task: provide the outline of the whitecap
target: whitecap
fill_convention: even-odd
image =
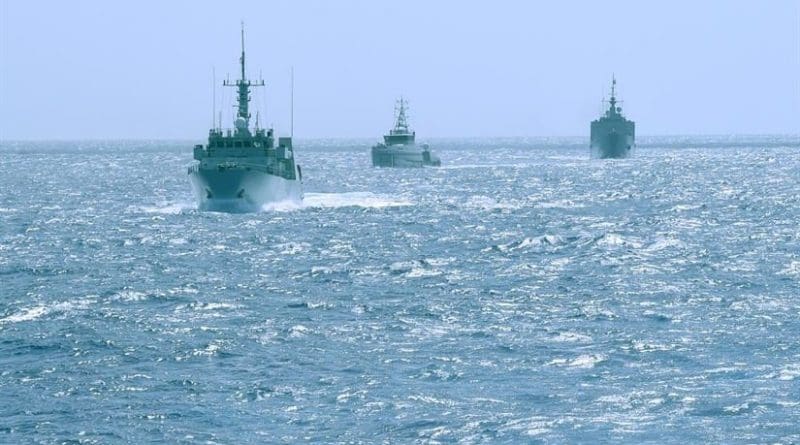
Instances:
[[[392,263],[389,267],[390,272],[394,275],[402,275],[406,277],[413,278],[436,276],[441,275],[441,271],[434,268],[425,260],[416,260],[412,261],[403,261]]]
[[[496,246],[496,248],[502,252],[518,250],[530,247],[553,246],[561,244],[564,242],[564,238],[560,236],[548,234],[536,237],[527,237],[522,240]]]
[[[369,192],[347,192],[345,193],[306,193],[303,203],[303,206],[307,208],[334,208],[351,207],[374,208],[382,208],[414,205],[407,199],[395,197],[390,197]]]
[[[313,276],[330,274],[334,273],[334,269],[330,267],[324,266],[313,266],[311,269],[311,275]]]
[[[276,245],[275,248],[276,251],[281,254],[292,255],[308,250],[311,246],[311,244],[304,242],[289,242]]]
[[[584,354],[572,359],[558,358],[550,361],[548,365],[566,366],[568,367],[585,369],[592,368],[596,365],[606,360],[605,356],[601,354]]]
[[[308,334],[310,331],[308,328],[302,325],[294,325],[296,326],[292,326],[289,330],[289,337],[293,338],[297,338],[302,337]]]
[[[800,276],[800,261],[792,261],[790,264],[778,272],[779,275],[796,276],[794,277]]]
[[[464,204],[464,206],[469,209],[473,209],[489,211],[494,210],[515,210],[521,207],[519,203],[509,200],[497,200],[491,197],[483,195],[472,195]]]
[[[344,403],[348,402],[352,398],[363,399],[367,392],[366,390],[352,390],[348,388],[343,392],[337,395],[336,399],[337,403]]]
[[[180,287],[175,287],[168,290],[167,291],[170,295],[181,294],[195,294],[199,293],[199,290],[193,287],[189,286],[178,286]]]
[[[519,431],[524,434],[530,436],[536,436],[548,433],[552,430],[553,427],[563,421],[562,419],[554,420],[553,419],[539,416],[534,416],[534,417],[523,419],[518,419],[510,421],[500,428],[506,430]]]
[[[673,206],[670,210],[670,211],[675,212],[681,212],[700,209],[702,209],[706,206],[703,204],[680,204]]]
[[[632,343],[632,348],[638,352],[649,352],[664,351],[668,351],[674,349],[670,346],[656,343],[650,343],[640,340],[634,340]]]
[[[433,428],[423,429],[417,432],[418,437],[422,437],[426,438],[433,439],[432,443],[439,443],[437,439],[441,437],[452,433],[453,431],[444,426],[438,426]]]
[[[651,275],[655,274],[662,273],[662,270],[657,267],[651,265],[643,264],[639,264],[631,267],[631,273],[639,275]]]
[[[229,303],[220,303],[212,302],[210,303],[194,303],[189,305],[194,309],[202,311],[211,311],[223,309],[224,310],[231,309],[235,309],[241,306]]]
[[[573,332],[567,332],[561,332],[553,338],[553,341],[562,342],[571,342],[590,343],[594,340],[590,336]]]
[[[16,323],[36,320],[43,316],[53,313],[68,313],[74,310],[86,309],[88,306],[96,301],[94,297],[76,300],[72,300],[58,303],[51,305],[41,305],[23,309],[20,311],[0,319],[0,325],[7,323]]]
[[[190,355],[197,356],[212,356],[216,355],[221,351],[222,347],[220,343],[215,341],[210,342],[205,348],[199,349],[194,349]]]
[[[669,248],[680,248],[685,247],[685,244],[679,240],[674,238],[658,238],[658,239],[646,247],[644,250],[650,252],[655,252],[663,250]]]
[[[582,368],[592,368],[596,365],[606,360],[605,356],[598,354],[584,354],[586,355],[581,355],[572,360],[567,365],[571,367]]]
[[[798,377],[800,377],[800,364],[790,364],[781,369],[778,374],[777,377],[778,380],[789,381],[795,380]]]
[[[739,371],[739,367],[728,366],[724,366],[726,367],[719,367],[710,369],[705,371],[707,373],[711,374],[726,373],[730,373]]]
[[[569,200],[555,200],[557,201],[540,202],[535,205],[536,208],[545,209],[563,209],[580,208],[585,206],[582,204],[578,204],[573,201]]]
[[[621,395],[605,395],[607,396],[602,396],[597,399],[598,402],[616,405],[622,405],[629,406],[629,397]]]
[[[437,270],[420,268],[417,267],[406,273],[406,276],[410,278],[415,278],[428,277],[437,276],[442,274],[442,272]]]
[[[267,203],[262,206],[262,211],[269,212],[288,212],[298,210],[304,208],[304,202],[301,200],[288,199],[280,201]]]
[[[596,239],[595,243],[599,246],[610,247],[623,247],[621,246],[630,247],[637,248],[637,249],[641,247],[641,243],[635,239],[627,238],[615,233],[607,233]]]
[[[185,202],[162,202],[158,204],[147,206],[129,206],[126,212],[133,213],[162,214],[173,215],[180,214],[188,210],[195,210],[197,206],[193,203]]]
[[[571,259],[566,257],[561,258],[557,258],[553,260],[545,267],[548,272],[557,272],[562,270],[571,263]]]
[[[9,323],[15,323],[34,320],[48,313],[49,311],[47,307],[43,306],[38,306],[30,308],[24,309],[19,312],[0,319],[0,324]]]
[[[743,402],[743,403],[736,405],[732,405],[724,407],[722,411],[733,414],[737,414],[741,412],[749,410],[750,406],[748,402]]]
[[[417,402],[421,402],[434,405],[453,406],[454,404],[452,400],[441,398],[425,395],[410,395],[407,399]]]
[[[142,301],[147,299],[147,294],[143,292],[136,291],[130,290],[124,290],[113,294],[110,298],[110,300],[133,301]]]

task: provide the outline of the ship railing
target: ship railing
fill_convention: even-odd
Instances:
[[[289,179],[295,179],[295,174],[293,170],[288,168],[282,163],[278,163],[275,165],[265,165],[249,163],[233,162],[227,162],[217,165],[223,169],[244,169],[262,172],[268,174],[283,177]],[[188,174],[198,173],[200,169],[200,164],[196,164],[188,166]]]
[[[244,168],[257,171],[263,172],[272,175],[283,177],[285,178],[289,175],[293,180],[294,173],[285,167],[284,164],[280,162],[274,165],[263,165],[259,164],[245,163],[238,162],[233,164],[238,168]]]

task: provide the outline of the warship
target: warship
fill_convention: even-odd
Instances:
[[[249,107],[251,87],[264,87],[264,80],[252,81],[247,79],[245,69],[245,49],[244,26],[241,27],[242,50],[240,58],[241,78],[234,82],[224,81],[223,86],[237,88],[237,110],[232,129],[222,129],[221,122],[209,130],[207,145],[195,145],[193,155],[194,161],[187,169],[200,210],[231,212],[246,212],[262,210],[263,204],[287,200],[301,201],[303,196],[301,167],[295,163],[291,137],[280,137],[275,144],[275,134],[272,128],[260,128],[257,115],[254,128],[250,127],[250,112]]]
[[[440,159],[432,154],[427,144],[418,145],[415,141],[415,133],[409,129],[406,112],[408,103],[401,97],[398,101],[396,108],[396,116],[394,128],[390,130],[388,134],[383,136],[384,142],[373,146],[371,150],[372,164],[377,167],[408,167],[441,166]]]
[[[615,158],[626,158],[630,156],[635,144],[635,123],[625,118],[622,114],[622,108],[617,106],[616,91],[616,79],[612,77],[612,87],[609,107],[600,118],[591,122],[590,146],[593,157],[604,159]]]

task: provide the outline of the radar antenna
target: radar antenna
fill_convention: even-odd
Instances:
[[[611,96],[609,100],[608,99],[609,106],[606,112],[607,117],[621,116],[621,108],[617,105],[622,103],[622,101],[618,101],[616,95],[616,86],[617,82],[614,74],[612,74],[612,81]]]
[[[294,111],[294,68],[292,65],[291,70],[291,82],[290,105],[290,137],[294,138],[293,137],[293,133]]]
[[[212,120],[211,125],[213,129],[215,123],[216,117],[216,81],[215,68],[216,67],[212,66]]]
[[[242,51],[240,59],[241,69],[241,78],[234,83],[227,80],[222,85],[238,88],[238,98],[237,96],[238,108],[237,117],[235,121],[235,132],[248,134],[249,120],[251,116],[249,112],[250,91],[250,87],[255,87],[264,86],[263,78],[254,82],[246,79],[245,60],[245,45],[244,22],[242,22],[241,37]]]
[[[616,75],[612,74],[612,92],[611,94],[612,98],[615,98],[615,93],[616,81],[615,76]]]
[[[407,134],[408,130],[408,124],[406,111],[408,102],[401,96],[397,102],[396,109],[396,119],[394,131],[398,133],[402,132]]]
[[[612,74],[612,85],[611,96],[610,100],[611,108],[615,110],[617,101],[616,98],[615,87],[616,89],[616,81],[615,76],[616,75]]]

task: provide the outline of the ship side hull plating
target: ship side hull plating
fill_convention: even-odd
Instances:
[[[302,202],[302,189],[300,180],[291,180],[258,170],[242,168],[212,168],[204,169],[194,165],[189,171],[192,187],[198,200],[198,205],[201,210],[228,212],[247,212],[260,211],[264,205],[272,202],[291,201]]]
[[[371,154],[373,167],[408,167],[439,166],[441,163],[439,159],[428,150],[415,144],[411,145],[393,145],[389,146],[383,145],[379,145],[372,148]]]
[[[591,131],[591,149],[593,157],[603,159],[612,159],[627,158],[631,155],[635,145],[635,130],[633,122],[625,120],[617,120],[613,121],[603,120],[592,122]]]

